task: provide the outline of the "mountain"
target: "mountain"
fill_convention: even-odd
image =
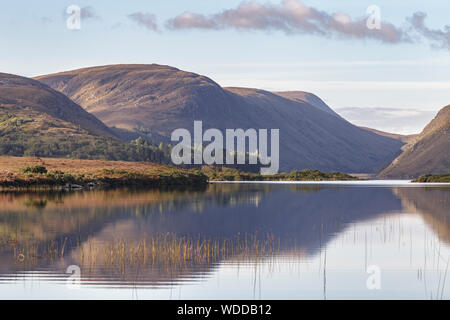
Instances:
[[[43,115],[55,122],[55,129],[60,125],[65,128],[85,130],[85,133],[114,137],[114,133],[99,120],[64,95],[38,81],[31,79],[10,74],[0,73],[0,100],[1,112],[6,113],[8,112],[15,115]],[[39,117],[34,121],[41,121]]]
[[[328,106],[322,99],[315,95],[311,93],[302,91],[282,91],[278,92],[273,92],[273,93],[294,101],[304,102],[309,104],[321,110],[329,113],[336,116],[341,117],[341,116]],[[406,144],[418,135],[414,134],[410,135],[405,135],[386,132],[362,126],[357,126],[360,128],[372,132],[376,134],[398,140]]]
[[[414,178],[424,174],[441,174],[450,172],[450,104],[440,110],[437,115],[424,129],[418,136],[412,139],[408,144],[404,146],[402,154],[397,158],[385,169],[380,173],[380,177],[389,178]]]
[[[118,65],[87,68],[37,77],[36,79],[63,93],[104,122],[107,126],[146,134],[151,137],[162,137],[168,140],[172,131],[177,128],[184,128],[192,130],[194,120],[203,120],[203,129],[216,128],[223,130],[227,128],[255,128],[280,129],[280,167],[282,171],[305,168],[327,171],[362,172],[376,172],[389,164],[399,153],[403,142],[358,128],[332,112],[321,110],[309,102],[298,99],[283,97],[284,93],[277,94],[262,90],[245,88],[223,88],[212,80],[206,77],[167,66],[153,65]]]
[[[321,110],[333,115],[340,117],[337,113],[333,110],[321,99],[317,96],[311,93],[302,91],[282,91],[280,92],[273,92],[273,93],[283,97],[291,100],[309,104]]]
[[[362,129],[370,131],[379,135],[388,137],[407,143],[411,141],[418,136],[418,134],[414,134],[406,135],[401,134],[391,133],[370,128],[361,126],[358,126]]]
[[[0,73],[0,155],[52,157],[65,157],[118,160],[148,160],[154,153],[146,143],[126,143],[119,140],[114,132],[94,116],[88,112],[61,93],[36,80],[9,74]],[[163,157],[159,156],[152,156],[152,160],[159,160]]]

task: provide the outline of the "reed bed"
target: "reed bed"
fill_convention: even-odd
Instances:
[[[239,234],[232,238],[217,238],[213,239],[200,236],[181,236],[171,233],[166,233],[135,240],[124,239],[104,240],[89,239],[83,242],[74,243],[67,238],[57,241],[51,241],[45,244],[37,243],[32,240],[17,241],[10,238],[0,239],[0,246],[3,252],[6,249],[11,251],[16,263],[32,265],[61,260],[69,259],[83,267],[87,267],[90,269],[101,268],[106,270],[115,269],[123,273],[130,267],[153,266],[168,268],[180,268],[184,267],[214,264],[224,260],[228,260],[244,262],[275,256],[279,251],[280,243],[270,234],[265,235],[251,234]]]

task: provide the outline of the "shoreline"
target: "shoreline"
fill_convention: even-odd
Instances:
[[[190,181],[166,183],[154,183],[154,181],[147,180],[147,183],[138,183],[135,181],[129,183],[121,181],[119,183],[99,184],[94,186],[78,185],[67,186],[65,185],[57,185],[41,184],[25,186],[3,186],[0,180],[0,192],[6,192],[10,191],[15,192],[19,191],[30,192],[40,192],[83,191],[103,190],[129,188],[135,189],[144,188],[194,188],[211,184],[262,184],[271,185],[275,184],[284,185],[321,185],[344,186],[386,187],[450,187],[450,183],[442,182],[413,182],[410,180],[381,180],[359,181],[328,181],[324,180],[320,181],[282,181],[278,180],[270,181],[208,181],[204,183],[188,183]]]
[[[296,181],[288,180],[284,181],[276,180],[271,181],[263,180],[261,181],[209,181],[209,183],[218,184],[282,184],[297,184],[320,185],[345,185],[349,186],[353,185],[358,186],[400,186],[405,187],[428,186],[450,186],[450,182],[414,182],[411,180],[362,180],[356,181],[336,180],[306,181]]]
[[[337,172],[328,173],[315,170],[296,170],[289,173],[281,173],[271,176],[265,176],[255,173],[244,172],[231,168],[206,166],[199,169],[187,169],[161,164],[146,162],[134,162],[56,158],[14,157],[0,156],[0,191],[14,191],[18,190],[39,191],[84,190],[128,187],[133,188],[145,187],[153,188],[184,186],[192,187],[208,185],[208,183],[287,184],[357,185],[390,186],[449,186],[450,182],[445,181],[432,181],[436,176],[427,175],[425,180],[422,176],[415,180],[366,180],[348,174]]]
[[[207,185],[208,177],[199,170],[178,168],[166,165],[146,162],[133,162],[55,158],[8,157],[0,156],[0,190],[49,190],[106,188],[125,187],[147,187],[188,186]]]

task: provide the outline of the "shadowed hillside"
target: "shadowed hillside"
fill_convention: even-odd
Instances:
[[[393,161],[391,165],[381,172],[380,176],[388,178],[414,178],[424,174],[441,174],[450,172],[450,105],[440,110],[436,117],[426,126],[422,132],[405,146],[403,152],[398,158]]]
[[[273,93],[262,90],[242,88],[223,88],[209,78],[192,73],[182,71],[172,67],[154,65],[118,65],[89,68],[42,76],[35,78],[65,94],[88,111],[92,113],[109,126],[145,134],[151,137],[162,137],[168,140],[172,131],[177,128],[184,128],[192,130],[194,120],[203,120],[203,128],[217,128],[223,130],[227,128],[255,128],[280,129],[280,171],[305,168],[326,171],[365,172],[375,172],[386,166],[399,154],[403,142],[360,129],[343,119],[312,105],[308,97],[307,102],[296,99],[289,99]]]

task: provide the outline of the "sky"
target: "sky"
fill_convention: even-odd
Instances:
[[[223,86],[251,87],[275,91],[294,90],[309,91],[319,96],[336,111],[353,123],[391,132],[407,134],[420,132],[442,107],[450,104],[450,4],[449,0],[339,0],[266,0],[262,1],[218,0],[135,0],[121,1],[99,0],[93,1],[71,0],[5,1],[0,6],[0,71],[29,77],[83,67],[123,63],[154,63],[168,65],[207,76]],[[74,28],[73,13],[66,12],[70,6],[80,7],[80,29]]]

